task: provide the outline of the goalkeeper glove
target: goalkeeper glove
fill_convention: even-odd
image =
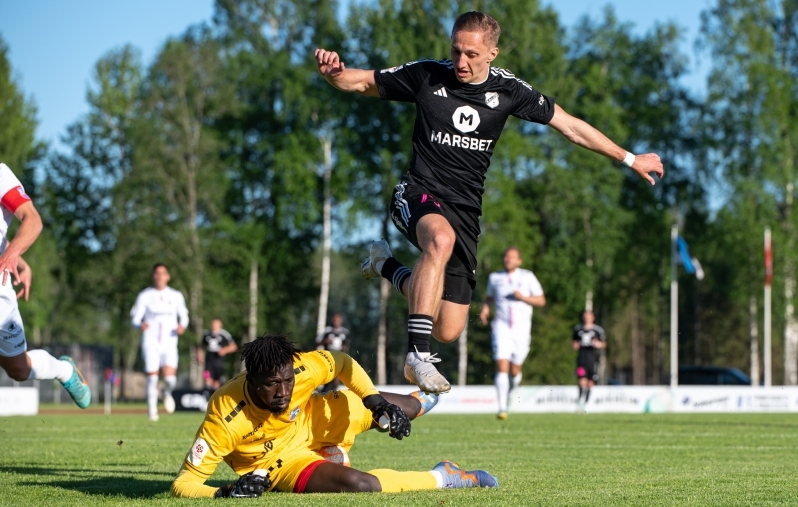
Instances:
[[[235,486],[228,485],[217,490],[216,497],[221,498],[231,497],[234,498],[257,498],[261,496],[263,492],[269,489],[272,484],[268,473],[261,475],[253,472],[240,477]]]
[[[383,397],[378,394],[368,396],[363,399],[364,406],[371,410],[374,422],[377,424],[379,431],[388,431],[390,436],[399,440],[409,436],[411,431],[411,424],[409,419],[402,409],[398,406],[390,403]],[[383,417],[388,420],[388,429],[383,428],[380,422]]]

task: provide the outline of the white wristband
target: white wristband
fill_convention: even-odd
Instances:
[[[630,167],[634,164],[635,159],[635,155],[634,154],[627,151],[625,156],[622,162],[626,165]]]

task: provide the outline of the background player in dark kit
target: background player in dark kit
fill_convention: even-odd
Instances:
[[[579,405],[583,407],[588,401],[591,389],[599,379],[597,368],[598,356],[598,350],[606,348],[606,334],[602,327],[594,323],[595,317],[592,311],[583,311],[581,324],[574,327],[572,338],[572,346],[578,352],[576,372],[579,386]]]
[[[224,330],[222,321],[218,318],[214,318],[211,322],[210,328],[204,332],[200,346],[197,350],[197,359],[199,364],[205,364],[205,378],[206,384],[214,390],[219,388],[221,384],[221,379],[225,368],[225,358],[228,354],[235,353],[238,349],[237,345],[228,331]],[[203,358],[203,348],[206,353]]]
[[[456,340],[464,327],[475,282],[476,255],[484,180],[495,145],[509,116],[552,126],[574,143],[627,165],[653,185],[652,172],[661,178],[664,170],[659,156],[653,153],[635,156],[617,145],[589,124],[568,114],[548,97],[507,71],[490,65],[498,57],[499,23],[493,18],[481,12],[468,12],[456,18],[452,32],[451,60],[421,60],[381,71],[347,69],[336,52],[317,48],[315,55],[320,74],[339,90],[390,100],[415,102],[417,114],[413,137],[413,156],[408,172],[395,189],[391,212],[394,223],[407,239],[423,252],[412,272],[393,258],[385,241],[375,242],[361,269],[365,278],[382,276],[389,280],[409,299],[408,331],[409,344],[404,377],[427,392],[441,393],[450,390],[450,384],[433,365],[440,360],[430,354],[430,335],[445,343]]]

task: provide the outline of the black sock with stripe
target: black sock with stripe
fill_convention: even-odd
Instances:
[[[430,353],[430,340],[433,324],[433,320],[431,316],[420,314],[411,314],[408,318],[408,352]]]
[[[391,282],[398,291],[404,295],[402,288],[403,284],[412,274],[411,270],[392,257],[390,257],[385,261],[381,271],[381,276]]]

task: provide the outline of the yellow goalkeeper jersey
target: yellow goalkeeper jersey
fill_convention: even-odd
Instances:
[[[278,416],[267,410],[259,408],[252,401],[246,389],[246,374],[241,374],[222,386],[210,399],[204,420],[195,436],[195,440],[184,461],[184,469],[203,482],[210,477],[222,459],[240,476],[256,469],[282,466],[279,459],[274,458],[279,454],[283,456],[295,449],[306,448],[313,438],[310,420],[310,402],[316,388],[331,381],[337,376],[359,399],[378,392],[363,368],[348,355],[338,351],[313,351],[300,354],[294,362],[295,384],[288,410]]]

